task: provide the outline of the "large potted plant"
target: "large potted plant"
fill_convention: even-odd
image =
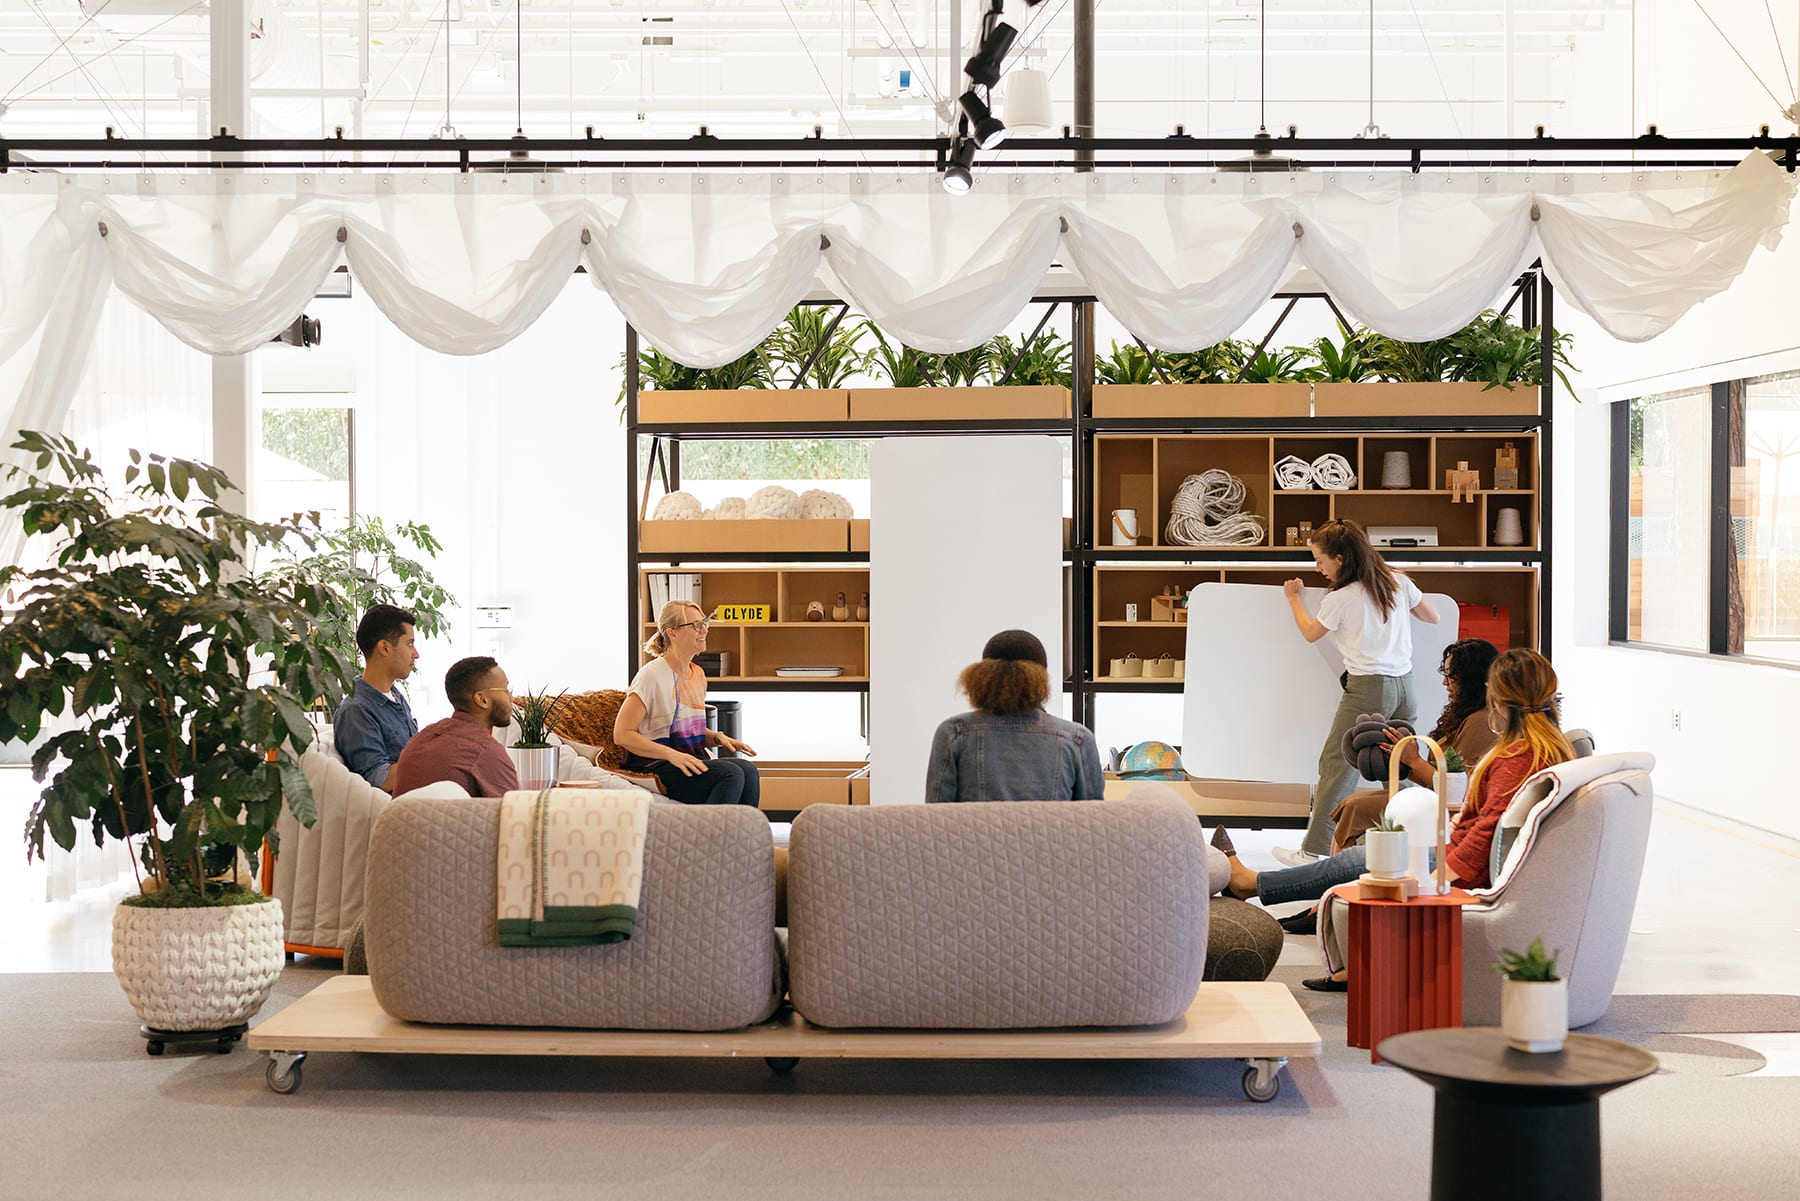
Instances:
[[[450,631],[447,610],[456,604],[454,597],[434,579],[428,563],[443,547],[426,524],[405,521],[390,527],[379,516],[353,515],[343,526],[290,543],[265,576],[273,586],[289,588],[309,586],[339,598],[343,604],[326,606],[316,615],[313,635],[353,666],[357,661],[355,628],[363,613],[376,604],[393,604],[413,613],[415,632],[420,639],[441,637]],[[346,686],[332,679],[315,699],[333,713],[347,692]]]
[[[0,506],[52,545],[47,567],[0,569],[0,585],[13,588],[21,601],[0,630],[0,739],[33,739],[48,717],[64,717],[71,727],[45,740],[33,756],[34,777],[45,784],[24,828],[28,856],[44,857],[46,838],[67,851],[81,834],[135,843],[139,889],[115,911],[113,944],[114,971],[144,1024],[154,1054],[165,1037],[206,1031],[226,1051],[264,1000],[283,963],[280,904],[252,890],[238,866],[269,840],[284,805],[310,826],[315,806],[298,761],[313,736],[304,703],[350,680],[351,666],[318,632],[320,619],[344,620],[342,597],[301,577],[256,577],[249,556],[292,539],[304,544],[318,538],[316,515],[263,524],[235,514],[218,503],[234,486],[222,472],[203,463],[132,451],[121,492],[115,492],[89,454],[67,439],[28,431],[12,447],[32,466],[7,469],[15,487]]]
[[[544,690],[536,693],[527,692],[513,701],[514,717],[518,730],[517,736],[508,748],[522,789],[540,789],[553,787],[558,779],[559,749],[548,741],[553,729],[554,711],[567,692],[551,696]]]
[[[1557,974],[1558,954],[1547,954],[1540,938],[1532,941],[1524,953],[1504,948],[1499,951],[1500,961],[1493,969],[1504,976],[1501,999],[1502,1029],[1511,1048],[1527,1052],[1553,1052],[1562,1050],[1568,1031],[1567,982]]]

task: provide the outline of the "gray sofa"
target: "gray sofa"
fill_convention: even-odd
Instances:
[[[1191,811],[1179,801],[1151,799],[1085,804],[1031,802],[879,807],[810,806],[793,823],[788,873],[790,995],[796,1011],[817,1026],[976,1029],[1138,1025],[1168,1022],[1184,1013],[1195,997],[1206,955],[1209,902],[1204,839]]]
[[[373,830],[365,904],[365,941],[368,972],[377,1001],[392,1015],[412,1022],[684,1031],[737,1029],[764,1020],[774,1012],[783,994],[774,928],[775,890],[773,844],[768,822],[759,811],[734,807],[651,806],[644,855],[644,877],[636,931],[629,941],[608,946],[517,949],[498,946],[495,906],[499,800],[400,800],[390,805]]]

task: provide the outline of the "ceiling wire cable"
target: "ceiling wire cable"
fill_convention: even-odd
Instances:
[[[126,110],[115,108],[115,98],[108,92],[89,68],[90,63],[81,59],[72,48],[67,46],[66,37],[60,45],[93,91],[116,124],[128,133],[135,122]],[[54,37],[57,33],[54,24],[34,0],[27,0],[27,5]],[[148,131],[140,127],[140,133],[146,135]]]
[[[850,122],[826,80],[816,58],[806,40],[793,16],[788,0],[780,0],[782,9],[803,51],[807,56],[826,96],[832,105],[842,123],[845,136],[853,136]],[[870,164],[866,152],[859,148],[856,152],[870,170],[874,169]]]
[[[1456,107],[1451,100],[1433,49],[1414,0],[1407,0],[1409,10],[1413,17],[1423,44],[1426,50],[1447,109],[1451,117],[1459,139],[1464,137]],[[1470,152],[1463,150],[1465,159]]]
[[[14,88],[21,87],[39,69],[54,59],[70,40],[85,29],[94,19],[94,14],[83,13],[82,18],[68,34],[62,36],[56,45],[18,79],[13,84]],[[12,99],[9,95],[5,97],[0,97],[0,101]],[[52,36],[56,36],[54,28],[51,29]]]
[[[1788,67],[1785,51],[1782,47],[1780,38],[1769,0],[1764,0],[1765,11],[1770,24],[1772,36],[1779,60],[1780,60],[1790,93],[1796,93],[1796,99],[1800,101],[1800,94],[1796,90],[1793,76]]]
[[[444,31],[443,26],[439,25],[426,55],[426,60],[402,123],[400,137],[405,138],[414,111],[421,96],[428,74],[428,69],[438,41]],[[389,163],[390,170],[398,162],[399,154],[397,151]],[[446,75],[448,78],[448,64],[446,60]]]
[[[1703,5],[1697,0],[1693,0],[1694,6],[1708,21],[1726,44],[1737,57],[1751,76],[1763,89],[1783,112],[1788,108],[1766,83]]]
[[[916,63],[905,46],[910,36],[902,21],[902,33],[906,37],[897,37],[889,30],[880,13],[878,0],[865,0],[865,6],[883,32],[890,40],[914,77],[919,79],[926,89],[928,98],[935,108],[943,108],[945,101],[933,79],[921,66],[923,59]]]
[[[91,65],[109,57],[126,46],[152,34],[164,26],[205,6],[206,0],[196,0],[186,8],[166,17],[152,26],[123,40],[81,63],[45,80],[26,92],[9,94],[0,98],[0,103],[10,104],[26,99],[47,87],[81,70],[84,65]],[[13,86],[19,86],[38,68],[35,66]],[[57,52],[53,50],[43,61],[47,62]]]

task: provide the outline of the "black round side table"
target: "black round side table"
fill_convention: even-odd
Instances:
[[[1422,1029],[1386,1038],[1377,1049],[1381,1058],[1429,1083],[1436,1090],[1431,1195],[1434,1201],[1596,1201],[1602,1196],[1599,1097],[1658,1070],[1656,1057],[1627,1043],[1570,1033],[1561,1052],[1529,1053],[1512,1050],[1499,1027]]]

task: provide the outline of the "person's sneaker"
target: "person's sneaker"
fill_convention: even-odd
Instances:
[[[1324,857],[1301,850],[1276,847],[1272,852],[1274,858],[1283,865],[1290,868],[1296,868],[1306,866],[1316,862]]]

